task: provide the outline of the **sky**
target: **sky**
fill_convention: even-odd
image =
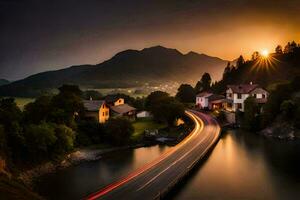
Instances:
[[[17,80],[38,72],[63,68],[73,65],[86,64],[96,64],[108,59],[118,52],[127,49],[139,49],[159,45],[177,49],[183,53],[193,51],[219,57],[223,59],[232,60],[243,54],[247,59],[256,50],[261,51],[265,48],[272,52],[277,44],[285,45],[289,41],[294,40],[300,43],[300,0],[205,0],[177,0],[65,0],[0,0],[0,78],[5,78],[11,80]]]

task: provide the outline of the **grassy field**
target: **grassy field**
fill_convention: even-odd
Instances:
[[[134,123],[133,121],[133,126],[135,130],[133,135],[132,138],[133,140],[137,140],[140,139],[145,130],[151,130],[164,128],[168,125],[164,124],[158,123],[154,121],[150,118],[144,118],[142,119],[137,119]]]

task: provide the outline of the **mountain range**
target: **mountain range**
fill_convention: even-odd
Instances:
[[[36,96],[42,92],[56,88],[64,84],[75,84],[85,88],[120,88],[140,86],[146,83],[151,85],[175,81],[179,83],[193,83],[200,79],[204,72],[210,73],[213,79],[217,80],[221,79],[223,71],[228,61],[219,58],[193,52],[184,54],[175,49],[166,48],[161,46],[156,46],[139,50],[126,50],[118,53],[110,59],[99,64],[93,65],[83,65],[73,66],[59,70],[42,72],[0,87],[0,96]]]

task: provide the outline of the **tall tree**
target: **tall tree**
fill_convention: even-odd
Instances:
[[[231,63],[229,62],[228,61],[227,65],[224,70],[222,79],[225,80],[223,79],[227,79],[229,74],[230,74],[231,68]]]
[[[275,53],[278,54],[282,54],[283,52],[282,47],[283,46],[279,45],[275,48]]]
[[[253,52],[251,59],[254,61],[258,59],[258,57],[259,59],[261,55],[260,54],[258,51],[254,51],[256,52]]]
[[[208,73],[204,73],[202,76],[200,81],[198,81],[195,87],[196,94],[197,93],[203,91],[209,90],[211,87],[212,80],[210,74]]]
[[[245,101],[245,109],[242,126],[246,129],[249,130],[258,130],[260,127],[260,125],[258,117],[258,111],[259,109],[254,97],[248,97]]]
[[[166,99],[170,97],[168,93],[160,91],[155,91],[151,93],[150,93],[147,97],[145,101],[145,105],[146,109],[151,110],[152,107],[157,105],[160,101],[161,102]]]
[[[191,85],[187,84],[181,84],[176,95],[176,98],[182,102],[186,103],[190,103],[194,102],[196,97],[196,93],[194,89]]]
[[[238,67],[242,66],[245,62],[245,61],[242,55],[241,54],[237,60],[236,66]]]

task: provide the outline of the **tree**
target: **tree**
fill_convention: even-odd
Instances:
[[[183,116],[184,114],[184,105],[178,101],[173,97],[169,97],[165,99],[164,99],[161,101],[152,106],[150,110],[153,115],[154,119],[157,121],[167,123],[169,127],[173,126],[175,120]]]
[[[52,151],[54,145],[57,140],[57,138],[55,132],[55,128],[53,124],[51,124],[43,122],[42,124],[36,125],[32,124],[28,126],[25,130],[25,136],[27,149],[30,155],[30,158],[35,159],[35,160],[48,158]]]
[[[176,95],[176,98],[182,102],[186,103],[190,103],[194,102],[196,97],[196,93],[194,89],[191,85],[187,84],[181,84]]]
[[[168,98],[169,98],[169,94],[165,92],[159,91],[153,91],[155,92],[151,92],[147,97],[145,101],[145,105],[146,109],[151,110],[152,107],[157,105],[160,102]]]
[[[260,58],[261,56],[259,52],[258,51],[254,51],[256,52],[253,52],[252,57],[253,62],[254,61]]]
[[[76,138],[76,143],[79,145],[83,145],[98,144],[102,142],[103,142],[105,132],[102,124],[98,124],[100,123],[96,120],[87,120],[85,121],[81,120],[78,124],[78,134]]]
[[[106,134],[106,136],[109,140],[110,143],[117,145],[121,145],[128,144],[132,135],[134,131],[134,129],[131,123],[128,119],[124,118],[110,118],[107,122],[105,126],[107,136]]]
[[[283,46],[279,45],[275,48],[275,53],[278,54],[282,54],[283,52],[282,47]]]
[[[196,94],[197,93],[202,91],[206,91],[210,89],[211,87],[212,80],[210,74],[208,73],[204,73],[202,76],[200,81],[198,81],[195,87]]]
[[[69,151],[73,149],[74,145],[75,136],[75,132],[70,128],[64,125],[57,125],[55,128],[55,136],[57,139],[54,145],[54,151],[58,154],[64,153]]]
[[[52,109],[51,104],[52,97],[48,96],[40,96],[42,97],[38,97],[34,102],[27,104],[24,108],[24,113],[23,111],[24,118],[24,122],[27,123],[31,123],[38,124],[42,122],[47,120],[49,116],[49,114],[51,110]]]
[[[24,138],[21,125],[20,125],[22,117],[22,113],[21,111],[16,104],[13,98],[5,98],[0,100],[0,123],[2,126],[4,132],[4,136],[6,143],[7,146],[9,150],[10,157],[14,160],[19,159],[19,161],[22,154],[24,145]]]
[[[77,85],[72,85],[64,84],[64,85],[58,88],[60,94],[69,95],[75,95],[80,97],[81,95],[82,97],[82,92]]]
[[[294,41],[290,42],[288,42],[284,49],[284,53],[290,53],[294,52],[294,51],[298,46],[296,42]]]
[[[83,102],[82,101],[81,96],[82,92],[80,90],[78,86],[69,85],[65,85],[59,88],[60,93],[52,98],[51,103],[52,109],[50,114],[49,115],[49,121],[56,123],[64,124],[70,127],[73,127],[75,123],[74,122],[76,116],[80,117],[83,116],[84,110]]]
[[[97,100],[101,100],[103,97],[103,95],[99,92],[95,90],[86,90],[88,91],[84,91],[83,94],[83,98],[86,100],[91,100],[89,99]]]
[[[0,100],[0,123],[4,125],[5,130],[8,131],[12,128],[13,128],[13,124],[16,122],[19,123],[22,117],[22,113],[21,111],[16,104],[13,98],[5,98]]]
[[[297,109],[294,102],[291,100],[287,100],[283,101],[280,105],[280,110],[283,115],[286,119],[290,119],[294,117],[295,110]]]
[[[265,126],[273,122],[273,121],[276,117],[279,112],[280,114],[280,106],[283,101],[286,100],[290,99],[292,93],[294,92],[291,87],[290,84],[281,84],[277,86],[275,90],[270,93],[267,103],[263,106],[264,113],[263,114],[263,123]]]
[[[241,54],[237,60],[236,64],[237,68],[242,66],[245,62],[245,61],[242,55]]]
[[[229,78],[229,77],[231,70],[231,64],[232,63],[228,62],[227,65],[224,70],[222,79],[224,80]]]
[[[260,123],[258,117],[258,113],[259,109],[254,97],[248,97],[245,101],[244,115],[242,124],[243,128],[247,129],[248,130],[258,130],[260,127]]]

